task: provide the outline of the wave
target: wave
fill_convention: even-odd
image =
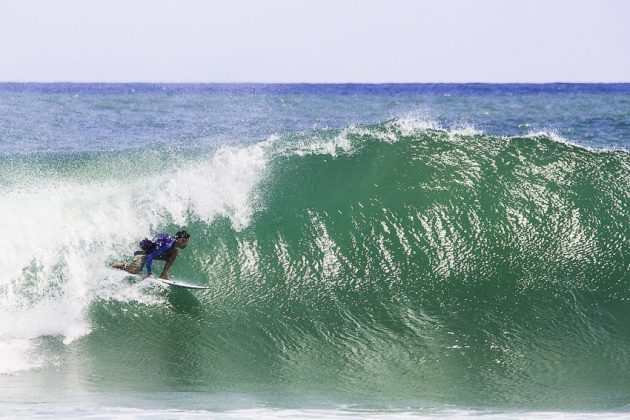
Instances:
[[[0,367],[6,373],[60,363],[41,343],[42,336],[61,337],[66,345],[78,340],[90,357],[110,361],[90,374],[119,386],[136,374],[151,384],[169,380],[185,389],[304,389],[310,392],[394,396],[440,402],[476,402],[491,394],[494,404],[510,401],[621,406],[628,404],[623,372],[628,372],[630,276],[630,155],[623,151],[585,149],[543,133],[522,137],[493,137],[470,128],[448,131],[430,123],[401,119],[373,126],[309,132],[274,138],[259,143],[194,154],[166,149],[110,154],[88,154],[30,162],[0,162],[0,171],[9,175],[0,191],[0,219],[11,244],[0,257],[0,342],[12,362]],[[124,275],[107,268],[108,262],[128,255],[137,240],[155,231],[172,231],[183,226],[192,233],[192,241],[172,270],[175,276],[213,287],[191,297],[125,281]],[[147,373],[156,356],[173,351],[186,356],[161,359],[157,373]]]

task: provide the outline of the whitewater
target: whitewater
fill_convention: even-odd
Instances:
[[[442,417],[623,418],[630,408],[630,157],[630,86],[618,85],[1,85],[0,90],[0,229],[7,240],[0,261],[0,413],[7,416],[106,416],[253,418],[379,418]],[[162,231],[173,233],[185,227],[192,239],[170,272],[175,278],[212,287],[208,290],[191,292],[135,281],[108,265],[129,257],[140,239]]]

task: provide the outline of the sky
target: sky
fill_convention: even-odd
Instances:
[[[288,83],[520,82],[630,82],[630,0],[220,0],[0,0],[0,81],[29,82],[233,82]]]

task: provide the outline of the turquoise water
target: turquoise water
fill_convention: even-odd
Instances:
[[[0,384],[3,414],[14,416],[276,417],[404,417],[408,416],[515,417],[624,417],[630,406],[630,307],[630,186],[630,106],[628,85],[455,85],[321,86],[1,85],[0,94],[0,227],[12,244],[0,258]],[[193,237],[171,272],[176,279],[212,286],[210,290],[189,292],[130,280],[107,265],[130,254],[138,240],[156,231],[174,231],[184,226]]]

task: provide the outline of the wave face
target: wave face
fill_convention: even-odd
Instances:
[[[14,245],[0,256],[2,314],[0,324],[5,373],[51,367],[72,372],[87,389],[204,390],[227,392],[279,392],[469,405],[606,408],[630,405],[627,374],[630,370],[630,156],[626,151],[587,150],[544,134],[521,137],[495,137],[469,130],[450,132],[406,119],[371,126],[312,132],[199,154],[176,153],[167,149],[60,157],[42,162],[3,160],[4,184],[0,206],[1,229]],[[133,283],[105,265],[132,252],[135,242],[151,232],[176,230],[182,225],[193,237],[172,270],[173,276],[213,287],[207,291],[192,293]]]

